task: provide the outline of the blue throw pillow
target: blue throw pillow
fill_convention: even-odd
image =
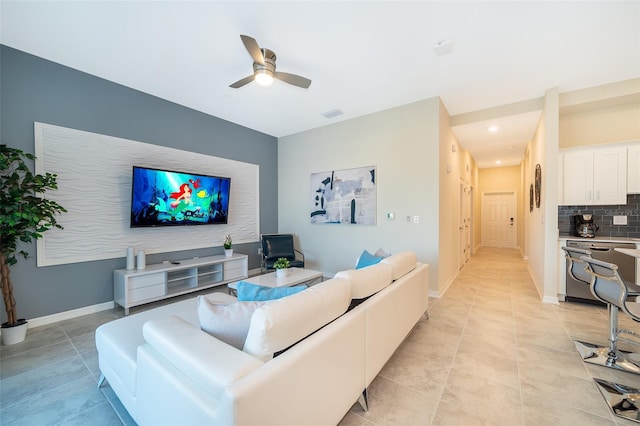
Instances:
[[[297,293],[306,289],[307,285],[302,285],[287,287],[266,287],[242,281],[237,283],[237,297],[238,301],[264,301],[277,299]]]
[[[378,257],[373,255],[366,250],[364,250],[357,262],[356,269],[360,269],[369,266],[379,263],[382,259],[382,257]]]

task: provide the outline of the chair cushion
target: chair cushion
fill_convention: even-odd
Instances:
[[[271,287],[261,286],[243,281],[237,282],[237,293],[238,301],[262,301],[273,300],[292,295],[304,290],[307,289],[307,285],[301,285],[285,287]]]
[[[287,348],[296,343],[344,313],[348,308],[351,298],[351,288],[349,280],[334,278],[310,287],[306,290],[288,297],[272,301],[257,309],[252,316],[248,334],[243,349],[247,353],[261,360],[266,361],[272,358],[274,353]]]
[[[290,267],[295,268],[293,267],[304,268],[304,262],[300,260],[298,260],[293,257],[287,257],[290,263]],[[266,260],[265,264],[265,268],[268,269],[274,269],[273,265],[277,259],[269,259],[271,260]]]

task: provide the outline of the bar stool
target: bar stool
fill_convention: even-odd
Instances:
[[[591,285],[591,291],[598,298],[606,303],[609,311],[609,347],[599,351],[591,358],[584,360],[592,363],[633,373],[640,374],[639,362],[640,358],[631,359],[631,355],[639,355],[620,351],[617,347],[617,341],[625,341],[639,346],[638,334],[632,331],[618,329],[618,311],[621,310],[635,321],[640,321],[640,303],[630,302],[629,297],[636,294],[629,292],[626,284],[619,274],[617,265],[584,256],[582,258],[588,266],[587,272],[592,276]],[[640,423],[640,389],[633,388],[627,385],[594,378],[597,387],[614,415]],[[624,338],[624,334],[635,338],[634,339]]]
[[[640,354],[622,351],[618,349],[617,344],[621,341],[640,346],[640,335],[632,330],[618,329],[618,313],[620,309],[635,321],[640,322],[640,304],[629,300],[629,297],[637,296],[638,293],[629,292],[626,284],[619,274],[617,265],[595,259],[585,255],[580,258],[588,265],[586,271],[592,277],[590,285],[591,291],[597,298],[607,304],[609,316],[609,346],[605,348],[589,347],[585,343],[584,348],[578,348],[586,362],[630,372],[640,375]]]
[[[585,261],[580,258],[584,256],[591,258],[591,251],[589,250],[563,246],[561,248],[565,253],[565,257],[567,260],[567,267],[569,275],[575,280],[583,283],[587,286],[590,286],[592,276],[586,271],[587,265]]]
[[[583,283],[586,287],[590,287],[592,278],[591,274],[587,271],[590,267],[581,257],[585,257],[591,258],[591,251],[589,250],[572,247],[562,246],[561,248],[565,253],[565,257],[567,261],[567,270],[570,277],[579,282]],[[584,360],[589,360],[593,358],[595,353],[603,352],[609,348],[599,346],[589,343],[576,340],[574,344]],[[606,303],[602,299],[601,302]],[[594,297],[598,298],[596,294]]]

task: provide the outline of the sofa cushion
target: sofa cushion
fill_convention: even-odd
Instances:
[[[242,350],[247,334],[252,315],[256,309],[264,305],[266,303],[261,301],[247,302],[238,302],[227,304],[221,304],[210,300],[202,296],[197,296],[197,307],[200,324],[200,328],[204,331],[222,341],[238,349]]]
[[[286,287],[267,287],[254,284],[243,281],[237,282],[237,293],[238,301],[265,301],[279,299],[297,293],[306,289],[307,285],[302,285]]]
[[[99,362],[102,368],[112,371],[122,383],[124,389],[132,396],[136,396],[136,386],[137,350],[138,346],[144,343],[142,327],[147,321],[172,315],[176,315],[197,327],[199,323],[197,312],[197,303],[195,297],[185,300],[158,307],[130,315],[104,324],[97,328],[95,335],[96,348],[99,354]],[[228,294],[215,292],[204,297],[222,303],[231,303],[236,299]],[[110,377],[106,379],[116,382],[116,377]]]
[[[362,299],[371,296],[387,286],[392,282],[392,266],[385,263],[379,263],[368,267],[359,269],[342,271],[336,273],[335,278],[341,278],[349,280],[351,284],[351,295],[352,299]]]
[[[417,259],[415,253],[409,251],[405,251],[390,256],[381,260],[381,263],[389,264],[392,268],[392,278],[394,281],[398,279],[414,269],[417,264]]]
[[[351,287],[348,280],[335,278],[312,286],[306,290],[288,297],[272,301],[257,309],[253,315],[243,350],[259,359],[266,361],[272,358],[273,354],[294,344],[344,313],[348,308],[351,297]]]
[[[364,250],[360,256],[356,264],[356,269],[359,269],[364,268],[368,266],[374,265],[378,263],[382,260],[382,257],[379,257],[374,255],[370,253],[366,250]]]

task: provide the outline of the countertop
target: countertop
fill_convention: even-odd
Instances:
[[[640,238],[620,237],[597,236],[593,238],[578,237],[568,234],[560,234],[558,237],[559,240],[570,240],[583,241],[614,242],[618,242],[633,243],[640,244]]]

